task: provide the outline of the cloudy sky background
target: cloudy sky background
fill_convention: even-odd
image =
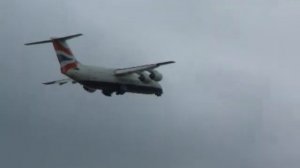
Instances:
[[[197,168],[201,167],[212,168],[226,167],[235,168],[298,168],[300,157],[299,143],[300,113],[300,78],[298,74],[300,70],[300,21],[300,1],[292,0],[226,0],[189,0],[185,1],[173,0],[92,0],[86,1],[38,0],[0,0],[0,7],[0,138],[0,167],[13,168],[136,168],[140,167],[153,168]],[[162,83],[165,94],[161,97],[131,94],[107,98],[99,92],[91,94],[84,91],[80,85],[44,86],[42,82],[63,78],[59,70],[59,65],[51,45],[23,46],[27,42],[49,39],[49,37],[70,35],[77,33],[84,33],[82,37],[69,41],[71,48],[81,63],[117,68],[168,60],[174,60],[178,63],[158,69],[165,75]]]

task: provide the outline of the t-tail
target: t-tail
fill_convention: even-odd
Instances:
[[[35,42],[29,43],[24,44],[27,45],[31,45],[47,43],[52,43],[56,53],[59,63],[60,63],[61,71],[64,74],[68,72],[71,69],[77,68],[77,67],[79,63],[74,56],[66,41],[68,40],[82,35],[83,34],[74,34],[76,35],[72,35],[58,38],[52,38],[49,40]]]

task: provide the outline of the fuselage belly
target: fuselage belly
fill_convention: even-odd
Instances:
[[[115,76],[114,73],[114,69],[109,69],[97,67],[82,65],[79,66],[79,67],[68,71],[66,74],[68,76],[74,80],[77,81],[84,86],[94,89],[97,89],[104,90],[112,92],[117,92],[121,90],[119,89],[124,89],[125,92],[139,93],[148,94],[152,94],[161,95],[162,93],[162,89],[159,83],[155,81],[150,81],[146,83],[143,82],[139,80],[139,75],[137,74],[132,74],[124,76]]]

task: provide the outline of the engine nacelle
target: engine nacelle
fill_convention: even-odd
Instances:
[[[150,83],[151,81],[151,77],[150,79],[149,75],[144,72],[143,72],[139,74],[140,76],[139,75],[139,80],[143,82],[144,83]]]
[[[88,92],[92,93],[96,91],[96,89],[87,87],[88,86],[83,86],[84,90],[86,90]]]
[[[161,81],[163,77],[162,74],[155,70],[151,70],[150,72],[149,70],[150,74],[149,76],[152,80],[157,81]]]

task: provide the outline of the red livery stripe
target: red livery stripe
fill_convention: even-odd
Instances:
[[[79,63],[75,62],[73,63],[71,63],[66,65],[62,67],[61,68],[61,72],[65,74],[67,71],[78,66],[76,65]]]
[[[61,51],[66,53],[66,54],[70,55],[74,56],[73,55],[70,49],[63,46],[60,41],[56,40],[54,40],[53,43],[53,45],[56,51]]]

